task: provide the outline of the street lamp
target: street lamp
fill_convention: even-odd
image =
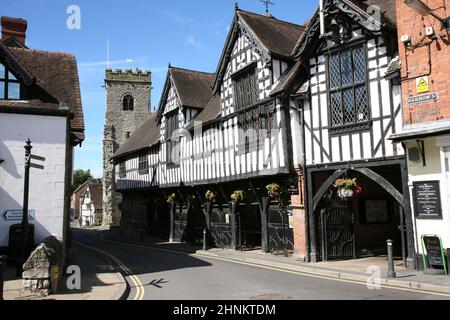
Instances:
[[[431,15],[442,23],[442,29],[446,29],[450,28],[450,16],[444,19],[435,14],[432,9],[420,0],[405,0],[405,4],[420,15],[425,16]]]

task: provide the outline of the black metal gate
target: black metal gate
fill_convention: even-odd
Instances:
[[[211,236],[215,246],[223,248],[228,248],[232,246],[232,233],[231,216],[231,212],[230,208],[213,208],[211,215]]]
[[[294,251],[294,236],[293,229],[290,228],[289,219],[289,212],[284,209],[278,209],[270,208],[268,211],[268,226],[269,244],[268,250],[273,254],[283,254],[287,255]]]
[[[241,204],[238,209],[236,220],[237,218],[237,224],[238,232],[237,231],[238,240],[237,238],[239,250],[251,250],[256,249],[261,247],[262,243],[261,213],[258,206],[252,205],[247,205]]]
[[[175,213],[174,222],[174,231],[173,240],[178,242],[182,242],[183,241],[185,237],[185,233],[187,225],[187,217],[188,212],[187,211],[187,207],[177,207],[177,209]]]
[[[320,211],[321,220],[321,239],[322,257],[323,261],[356,258],[353,207],[353,199],[340,199],[334,192],[327,200],[325,204],[325,208]]]

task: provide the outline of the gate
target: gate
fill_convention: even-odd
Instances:
[[[184,240],[185,236],[185,232],[187,225],[187,208],[185,207],[177,207],[177,209],[175,213],[174,222],[174,240],[178,242],[182,242]]]
[[[227,248],[232,246],[232,233],[231,216],[231,212],[229,208],[213,208],[211,215],[211,236],[215,246],[223,248]]]
[[[236,219],[237,219],[238,230],[237,233],[238,239],[237,239],[239,250],[251,250],[256,249],[261,247],[262,243],[261,215],[259,207],[252,205],[243,205],[245,204],[239,206]]]
[[[339,199],[334,191],[332,195],[326,202],[325,208],[320,211],[321,220],[321,236],[322,258],[324,261],[331,260],[347,259],[356,258],[353,209],[353,202],[352,198],[346,199]]]
[[[286,256],[294,251],[294,236],[293,229],[290,228],[289,221],[289,212],[284,209],[274,209],[272,208],[268,210],[268,234],[269,238],[268,249],[272,254],[285,254]]]

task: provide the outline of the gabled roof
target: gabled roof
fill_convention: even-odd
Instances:
[[[296,43],[304,30],[304,26],[276,19],[272,16],[261,15],[241,10],[237,10],[238,17],[244,22],[267,50],[270,55],[272,53],[284,57],[289,57]]]
[[[210,100],[202,112],[192,121],[186,126],[186,130],[189,130],[194,129],[196,123],[197,123],[201,122],[202,126],[206,125],[212,121],[216,120],[220,115],[221,111],[220,99],[220,95],[216,93]]]
[[[123,157],[143,150],[148,149],[155,145],[159,143],[160,139],[160,127],[157,122],[157,113],[153,112],[149,117],[131,136],[117,151],[114,155],[115,159]]]
[[[254,44],[259,46],[266,56],[275,56],[288,60],[292,59],[291,54],[299,38],[305,30],[304,26],[276,19],[272,16],[261,15],[237,9],[232,22],[230,29],[217,69],[213,92],[216,93],[220,83],[226,70],[226,66],[230,59],[234,43],[238,35],[239,28],[244,28],[247,33],[254,38]]]
[[[395,0],[335,0],[334,3],[338,9],[348,14],[358,23],[362,26],[374,32],[380,32],[382,28],[396,29],[396,13]],[[300,38],[294,48],[292,56],[299,58],[307,42],[312,38],[317,37],[319,32],[319,9],[317,9],[306,27],[305,31]],[[381,11],[381,21],[373,20],[372,12],[368,10],[370,6],[378,6]]]
[[[9,65],[13,65],[12,70],[17,73],[17,77],[28,86],[28,104],[18,103],[22,106],[28,105],[33,108],[54,109],[68,108],[75,116],[71,120],[71,130],[78,140],[84,141],[84,120],[77,64],[75,56],[70,54],[42,51],[16,47],[6,47],[0,40],[0,53]],[[4,100],[0,102],[0,107],[5,106],[10,107],[18,102]]]
[[[86,181],[82,184],[75,190],[74,189],[73,194],[76,194],[80,192],[80,191],[84,191],[90,183],[93,183],[92,180],[88,180]]]
[[[103,193],[102,184],[98,184],[92,183],[88,186],[89,189],[92,203],[94,206],[96,210],[102,210],[103,204]]]
[[[175,90],[180,101],[181,106],[190,108],[201,109],[205,107],[212,95],[211,90],[215,76],[213,73],[209,73],[169,66],[168,72],[161,98],[158,110],[158,120],[162,116],[167,99],[168,92],[172,84],[175,86]]]

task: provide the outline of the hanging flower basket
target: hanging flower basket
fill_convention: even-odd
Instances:
[[[245,192],[241,190],[236,190],[231,196],[231,200],[233,201],[240,202],[244,201],[245,197]]]
[[[208,190],[206,194],[205,195],[206,200],[209,202],[216,202],[218,196],[217,193],[213,192],[209,190]]]
[[[266,188],[268,192],[268,196],[273,199],[279,198],[281,195],[281,189],[280,185],[276,184],[271,184],[266,187]]]
[[[286,198],[286,192],[282,190],[281,186],[277,184],[273,183],[274,184],[267,185],[266,188],[268,192],[268,197],[272,200],[277,200],[281,208],[285,208],[288,204],[288,202]]]
[[[175,203],[176,199],[177,198],[176,193],[171,194],[167,199],[167,203],[169,204],[171,204]]]
[[[337,190],[337,194],[339,198],[344,199],[348,199],[358,195],[362,192],[362,188],[356,183],[357,179],[355,178],[353,179],[340,179],[335,182],[334,186]]]

